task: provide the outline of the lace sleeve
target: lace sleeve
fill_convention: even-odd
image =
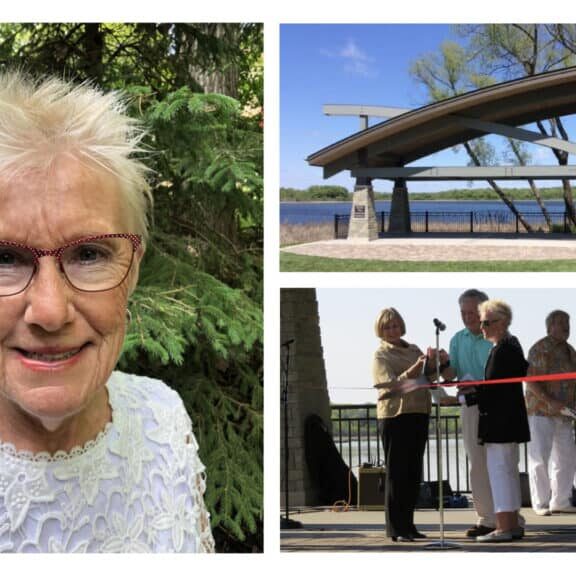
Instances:
[[[206,483],[205,468],[198,455],[198,445],[195,437],[192,431],[190,421],[190,425],[186,439],[187,443],[187,451],[190,473],[189,484],[196,506],[196,510],[194,516],[196,524],[196,533],[198,536],[198,552],[209,553],[215,553],[215,545],[210,524],[210,515],[206,507],[203,496],[206,489]]]

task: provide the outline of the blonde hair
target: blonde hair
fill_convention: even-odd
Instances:
[[[478,307],[479,313],[486,313],[490,312],[497,315],[502,318],[507,322],[507,325],[510,325],[512,318],[512,312],[511,308],[508,304],[501,300],[494,299],[492,300],[488,300],[480,303]]]
[[[104,93],[89,83],[74,84],[55,77],[33,78],[19,71],[0,73],[0,176],[9,179],[29,171],[46,171],[62,156],[71,157],[97,171],[112,174],[118,181],[120,191],[135,222],[136,230],[127,230],[141,234],[146,238],[153,201],[149,185],[146,178],[149,169],[133,155],[143,152],[140,144],[144,133],[136,121],[126,114],[127,101],[117,92]]]
[[[375,328],[375,333],[378,338],[383,338],[383,333],[382,329],[384,325],[388,324],[391,320],[397,320],[401,327],[401,336],[404,336],[406,332],[405,322],[399,313],[395,308],[390,307],[382,310],[379,314],[376,320],[374,328]]]

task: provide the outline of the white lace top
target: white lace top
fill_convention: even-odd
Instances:
[[[113,420],[96,439],[81,447],[54,455],[16,451],[11,444],[0,443],[0,552],[213,552],[215,547],[203,498],[205,488],[204,467],[199,458],[190,420],[177,393],[158,380],[114,372],[107,384]]]

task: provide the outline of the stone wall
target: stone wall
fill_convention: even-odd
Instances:
[[[372,185],[356,185],[354,192],[349,225],[348,240],[363,240],[372,241],[378,239],[378,224],[376,218],[374,196]]]
[[[330,408],[320,331],[318,311],[315,289],[298,289],[281,289],[281,403],[283,396],[283,388],[286,377],[286,361],[288,360],[287,380],[288,384],[287,408],[289,456],[288,470],[290,507],[314,505],[318,503],[308,475],[305,457],[304,430],[305,420],[309,414],[318,414],[330,427]],[[281,437],[281,506],[285,506],[284,406],[281,405]]]

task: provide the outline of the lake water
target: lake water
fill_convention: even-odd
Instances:
[[[351,202],[280,202],[280,223],[285,224],[304,224],[333,222],[335,214],[349,215],[351,210]],[[492,213],[501,212],[509,213],[509,209],[500,201],[410,201],[411,212],[439,211],[450,212],[475,211],[473,212],[488,212]],[[519,201],[514,203],[520,212],[541,212],[535,201]],[[564,212],[564,201],[546,201],[546,207],[550,212]],[[376,201],[376,212],[390,211],[390,201]]]
[[[463,442],[461,438],[457,441],[453,438],[442,438],[442,460],[443,465],[442,480],[449,480],[452,491],[469,491],[468,468]],[[381,465],[383,460],[382,448],[375,439],[369,442],[361,443],[360,448],[361,454],[358,453],[358,444],[352,442],[343,446],[341,451],[337,441],[336,445],[347,465],[352,467],[353,472],[357,475],[359,465],[367,461],[375,465]],[[424,458],[424,481],[433,481],[437,480],[437,453],[435,436],[430,436]],[[524,473],[527,469],[525,445],[522,445],[519,470]]]

